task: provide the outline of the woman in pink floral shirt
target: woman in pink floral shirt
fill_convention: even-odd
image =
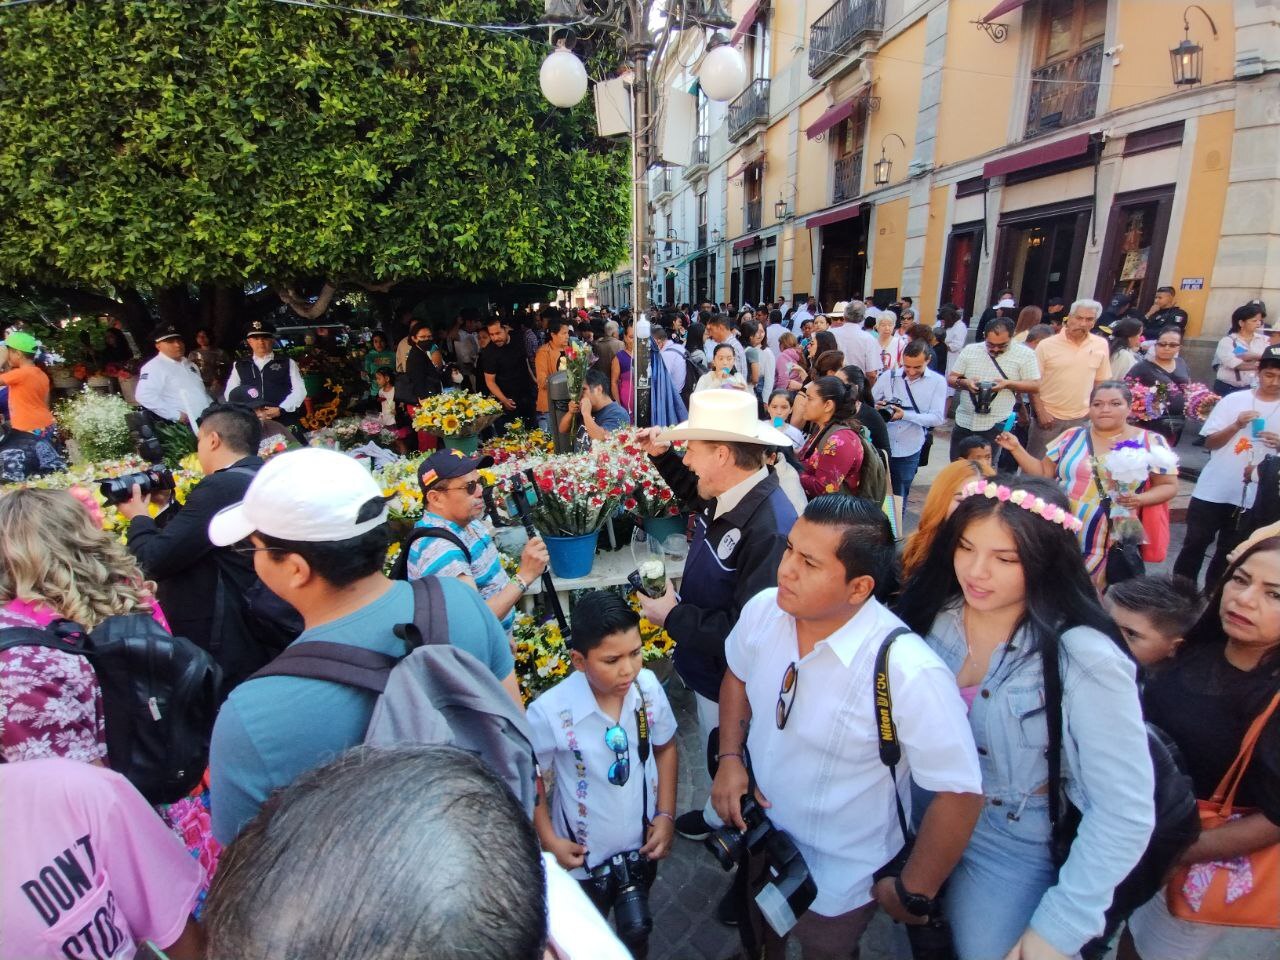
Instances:
[[[803,469],[800,475],[801,486],[810,498],[826,493],[855,490],[859,480],[863,454],[861,441],[854,425],[855,398],[847,384],[833,376],[825,376],[811,382],[796,396],[796,409],[808,423],[808,437],[799,454]]]

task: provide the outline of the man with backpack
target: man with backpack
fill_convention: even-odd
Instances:
[[[549,559],[545,544],[539,536],[528,541],[522,552],[519,570],[511,577],[503,570],[493,536],[482,520],[485,508],[483,483],[478,472],[492,465],[492,458],[468,457],[458,449],[438,451],[420,463],[417,476],[423,493],[424,513],[401,550],[407,554],[407,579],[415,580],[427,576],[455,578],[475,588],[509,635],[514,624],[516,605],[547,567]]]
[[[149,498],[135,485],[130,499],[119,505],[119,512],[128,519],[127,546],[147,577],[157,582],[157,598],[175,634],[186,637],[211,654],[223,671],[223,695],[267,662],[275,652],[267,637],[255,635],[248,609],[247,596],[257,581],[250,556],[214,546],[209,537],[209,521],[219,510],[241,500],[263,462],[256,454],[263,431],[258,417],[248,408],[232,404],[213,404],[201,416],[197,433],[197,452],[204,478],[189,491],[184,505],[170,504],[154,520],[148,512]]]
[[[335,451],[311,448],[277,454],[256,475],[241,502],[218,513],[210,524],[209,538],[219,546],[236,545],[252,556],[255,570],[266,586],[300,613],[306,629],[278,659],[233,692],[218,715],[210,750],[211,802],[214,834],[228,844],[273,791],[359,742],[372,742],[381,722],[382,742],[425,741],[417,721],[436,719],[436,735],[449,736],[451,724],[422,690],[432,679],[429,672],[403,673],[428,655],[437,655],[452,668],[469,672],[473,698],[508,726],[524,723],[511,649],[502,627],[475,590],[454,579],[427,578],[414,584],[390,581],[382,572],[389,540],[386,499],[368,471],[355,460]],[[393,690],[408,698],[407,711],[396,710],[390,702]]]

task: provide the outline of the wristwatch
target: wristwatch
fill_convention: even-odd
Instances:
[[[935,899],[919,894],[914,894],[907,891],[899,875],[894,880],[895,893],[907,912],[914,916],[921,917],[927,917],[935,911]]]
[[[528,582],[524,581],[522,577],[517,573],[512,576],[512,580],[519,586],[522,595],[526,593],[532,585],[532,581]]]

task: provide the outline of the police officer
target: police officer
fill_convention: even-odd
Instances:
[[[154,340],[158,354],[141,367],[135,396],[139,405],[164,420],[187,423],[194,430],[200,415],[211,402],[198,368],[185,357],[185,344],[181,333],[172,325],[162,325],[154,332]]]
[[[291,429],[297,428],[301,416],[298,412],[306,397],[306,390],[296,361],[287,357],[276,358],[273,353],[276,337],[273,328],[262,320],[253,320],[246,338],[252,352],[251,357],[234,362],[226,387],[227,397],[238,387],[243,386],[263,400],[264,404],[259,412],[260,417],[276,421]]]

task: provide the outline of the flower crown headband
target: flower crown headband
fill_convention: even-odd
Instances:
[[[961,498],[966,499],[972,496],[982,495],[987,498],[1011,503],[1064,528],[1076,534],[1084,527],[1080,519],[1062,507],[1051,503],[1023,489],[1015,489],[989,481],[975,480],[966,484],[961,491]]]

